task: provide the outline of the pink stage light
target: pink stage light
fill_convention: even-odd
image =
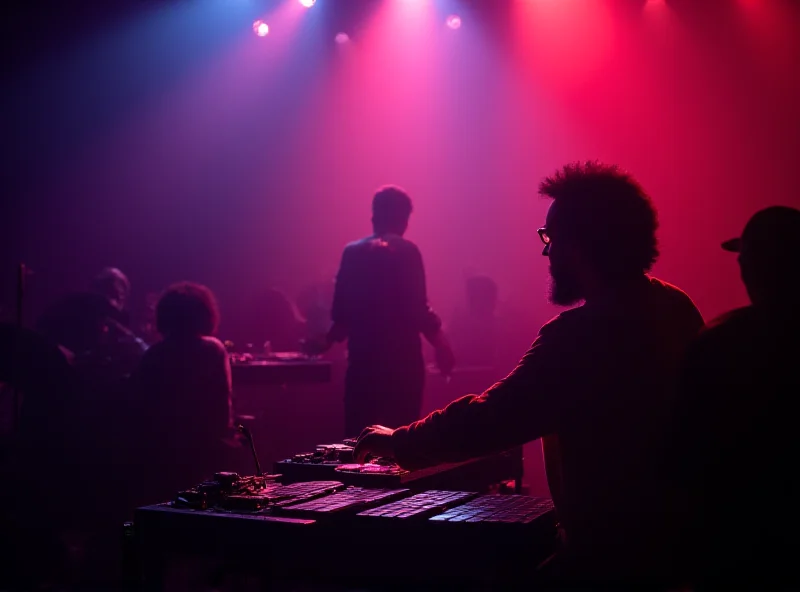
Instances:
[[[299,0],[300,4],[305,7],[308,8],[312,7],[315,4],[316,0]]]
[[[339,32],[335,37],[335,39],[336,43],[341,44],[347,43],[349,41],[349,37],[346,33],[342,32]]]
[[[454,30],[460,28],[461,24],[461,18],[457,15],[451,15],[446,19],[446,23],[448,27]]]
[[[260,37],[265,37],[269,32],[269,26],[261,20],[256,20],[253,24],[253,31]]]

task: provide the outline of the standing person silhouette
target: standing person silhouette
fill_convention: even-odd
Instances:
[[[441,328],[441,319],[429,308],[422,255],[416,245],[404,238],[412,210],[411,198],[400,188],[388,186],[378,190],[372,201],[373,234],[350,244],[345,248],[337,278],[331,315],[333,323],[323,345],[316,351],[323,351],[334,343],[348,341],[348,366],[345,381],[345,430],[348,437],[356,437],[364,426],[376,423],[397,427],[414,420],[421,414],[425,375],[425,368],[420,335],[424,336],[435,348],[438,368],[448,376],[454,365],[452,352]]]
[[[798,440],[794,404],[800,389],[800,310],[798,306],[797,277],[800,272],[800,210],[777,205],[757,212],[747,223],[740,237],[722,243],[725,250],[738,253],[740,272],[752,304],[733,310],[710,322],[689,348],[683,373],[672,454],[679,483],[685,484],[695,513],[686,546],[693,549],[693,576],[697,583],[749,585],[760,588],[768,581],[785,586],[799,581],[794,565],[795,536],[798,521],[797,498],[800,491],[796,469]],[[769,508],[769,517],[757,521],[746,513]]]

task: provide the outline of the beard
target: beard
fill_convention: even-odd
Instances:
[[[550,266],[550,300],[553,304],[563,306],[572,306],[583,300],[584,296],[577,280],[567,272],[554,270],[552,263]]]

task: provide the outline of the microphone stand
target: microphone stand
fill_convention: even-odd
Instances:
[[[264,476],[261,467],[254,445],[252,436],[250,431],[246,427],[242,425],[238,425],[237,430],[245,437],[248,442],[255,463],[256,469],[256,476],[260,477]]]

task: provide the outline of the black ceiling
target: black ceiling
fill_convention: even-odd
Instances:
[[[15,3],[13,11],[9,11],[2,26],[6,29],[3,39],[3,50],[5,61],[13,71],[17,71],[36,58],[69,45],[94,30],[116,20],[122,19],[130,14],[153,5],[166,3],[171,0],[115,0],[103,2],[96,0],[91,0],[67,2],[54,0],[27,0]]]

